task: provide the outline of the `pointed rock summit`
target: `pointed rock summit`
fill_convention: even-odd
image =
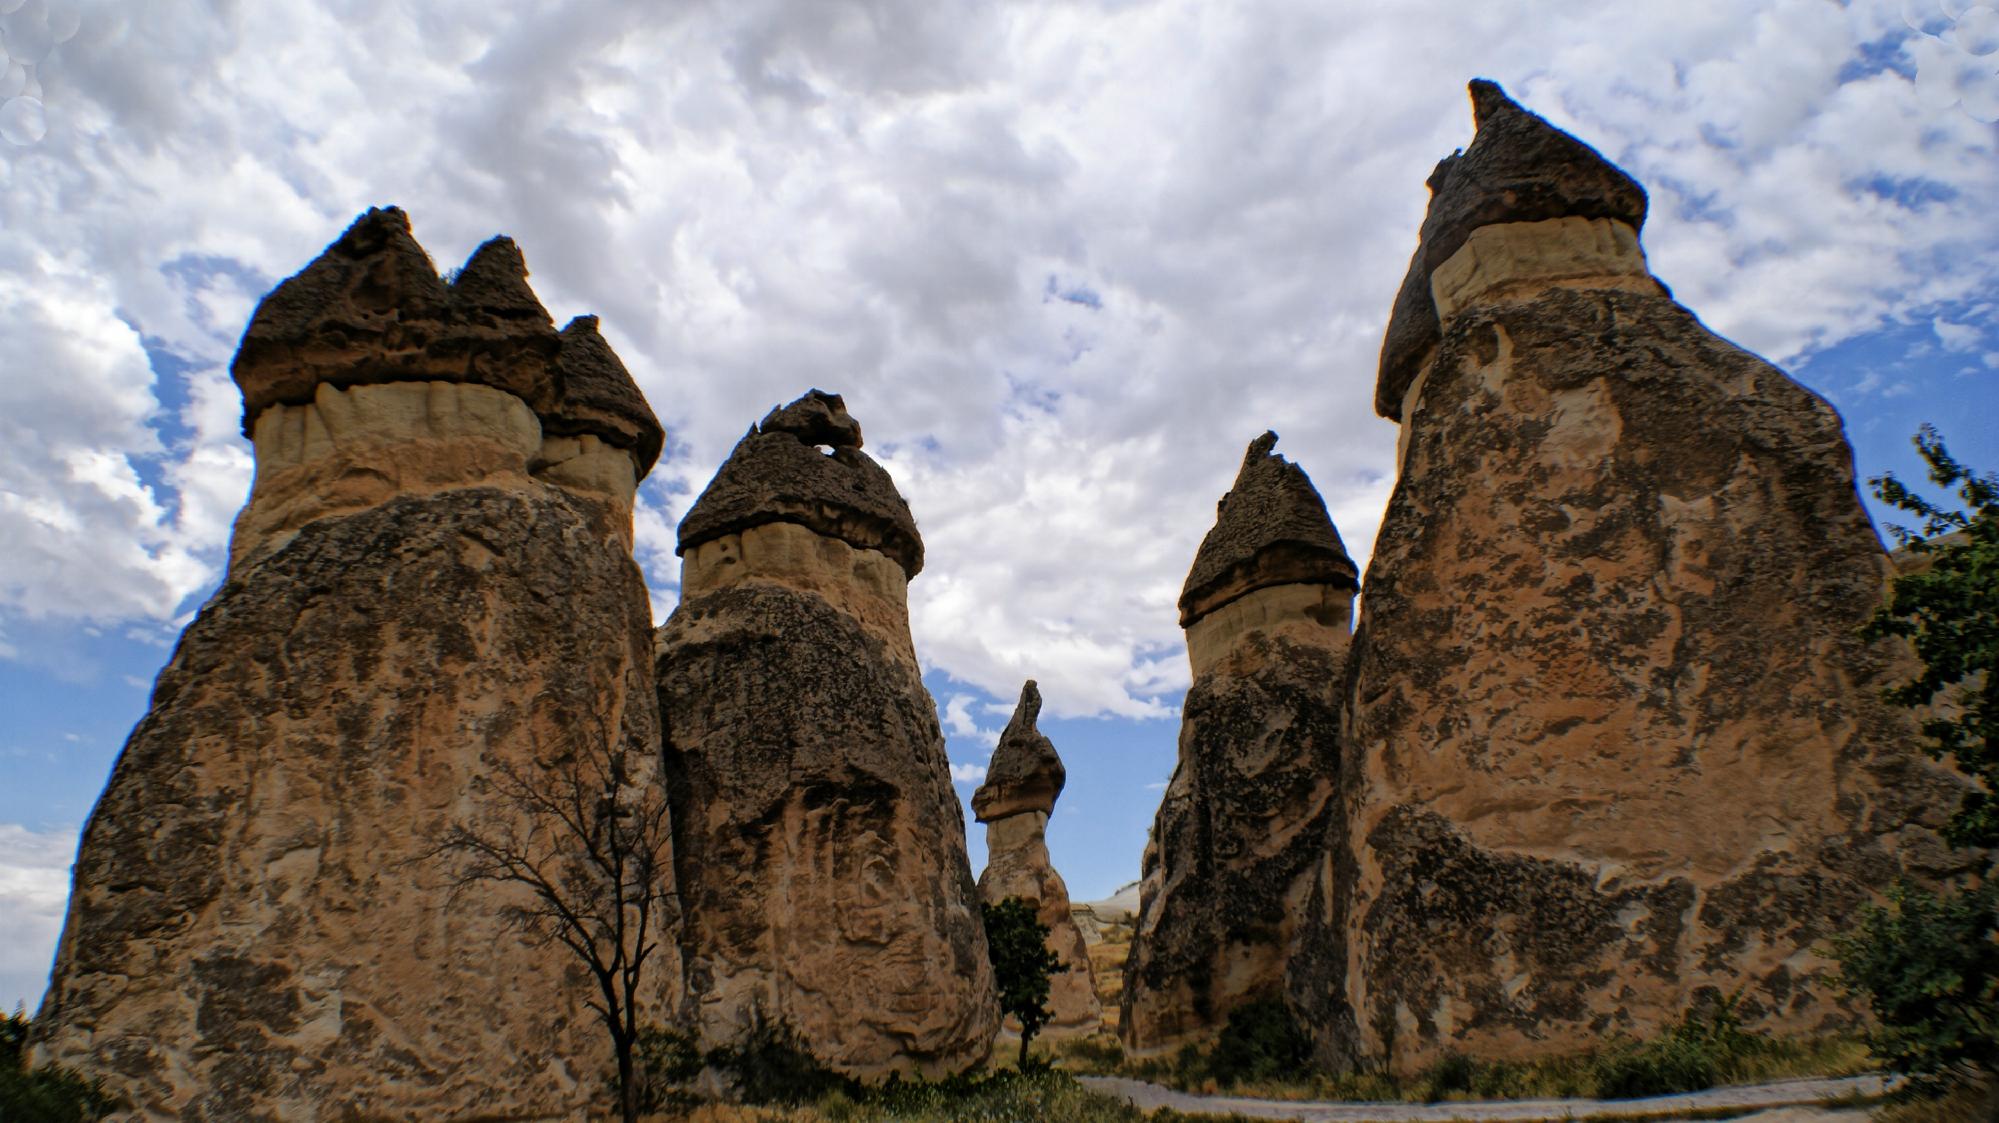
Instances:
[[[761,1019],[781,1019],[801,1033],[821,1062],[866,1080],[901,1071],[932,1075],[960,1071],[986,1057],[999,1020],[994,985],[941,728],[908,632],[907,581],[921,566],[922,546],[906,504],[885,471],[860,451],[860,430],[838,396],[815,391],[770,414],[742,440],[681,524],[682,600],[657,636],[659,697],[668,721],[665,761],[674,802],[690,1021],[709,1048],[731,1044]]]
[[[1022,812],[1050,813],[1066,782],[1066,771],[1051,741],[1036,728],[1042,701],[1036,682],[1027,680],[1016,709],[1002,733],[989,762],[987,777],[973,797],[973,811],[981,823]]]
[[[1136,928],[1125,974],[1119,1029],[1129,1049],[1148,1054],[1219,1031],[1233,1009],[1281,999],[1287,967],[1339,813],[1332,796],[1341,759],[1340,700],[1356,571],[1318,493],[1302,470],[1274,452],[1277,435],[1267,432],[1250,443],[1234,486],[1218,504],[1217,521],[1199,548],[1180,602],[1194,678],[1184,704],[1178,764],[1167,789],[1145,853]]]
[[[1571,218],[1615,224],[1618,241],[1628,241],[1633,252],[1648,209],[1644,188],[1592,148],[1518,105],[1494,82],[1478,78],[1469,85],[1477,131],[1471,147],[1438,163],[1428,182],[1432,198],[1407,275],[1397,295],[1381,354],[1375,406],[1380,416],[1399,421],[1404,397],[1424,360],[1439,342],[1439,307],[1430,287],[1433,272],[1460,251],[1475,230],[1487,225]]]
[[[977,883],[982,900],[993,904],[1017,896],[1034,908],[1039,921],[1051,930],[1046,944],[1058,957],[1062,967],[1051,977],[1048,1004],[1053,1016],[1046,1030],[1053,1036],[1095,1032],[1102,1017],[1084,939],[1074,920],[1065,883],[1053,866],[1045,841],[1046,824],[1065,783],[1065,770],[1050,740],[1035,728],[1042,701],[1036,682],[1027,680],[1016,709],[990,759],[987,778],[971,801],[977,820],[987,826],[988,864]]]
[[[1907,671],[1895,642],[1862,642],[1858,631],[1882,602],[1890,567],[1856,493],[1850,450],[1833,407],[1766,362],[1712,334],[1651,277],[1638,243],[1644,193],[1593,150],[1476,82],[1477,136],[1468,151],[1439,165],[1429,214],[1384,349],[1377,408],[1403,425],[1400,475],[1376,542],[1346,699],[1345,820],[1325,863],[1330,906],[1311,913],[1313,957],[1294,963],[1290,994],[1330,1064],[1383,1063],[1408,1072],[1452,1053],[1499,1060],[1587,1050],[1609,1035],[1656,1036],[1705,995],[1738,995],[1737,1014],[1757,1032],[1815,1033],[1853,1024],[1859,1013],[1835,984],[1823,941],[1901,875],[1932,880],[1964,865],[1938,837],[1958,781],[1921,758],[1908,716],[1883,704],[1878,690]]]
[[[487,242],[448,290],[395,208],[372,210],[258,307],[234,364],[257,454],[255,484],[233,535],[229,576],[185,631],[84,832],[69,913],[37,1028],[37,1056],[99,1077],[144,1119],[576,1118],[595,1103],[609,1051],[577,959],[555,943],[524,943],[513,922],[511,888],[485,886],[456,895],[436,849],[454,826],[520,839],[552,825],[496,793],[495,776],[560,785],[564,759],[615,759],[634,786],[657,785],[660,738],[646,587],[629,551],[632,490],[644,469],[627,451],[546,433],[541,418],[560,399],[552,362],[560,345],[510,240]],[[639,1018],[664,1022],[679,1001],[674,934],[662,928]],[[657,447],[661,434],[621,366],[615,369],[633,442]]]

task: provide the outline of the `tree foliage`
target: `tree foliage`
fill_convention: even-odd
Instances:
[[[1919,708],[1943,700],[1945,710],[1922,722],[1932,755],[1953,758],[1958,768],[1983,786],[1968,793],[1949,827],[1950,840],[1960,846],[1999,848],[1999,677],[1999,476],[1977,474],[1954,460],[1934,427],[1925,424],[1914,439],[1935,485],[1954,489],[1965,509],[1941,506],[1908,489],[1890,473],[1869,480],[1879,498],[1921,519],[1920,528],[1890,527],[1899,544],[1928,563],[1926,567],[1895,579],[1890,603],[1880,610],[1864,631],[1869,638],[1891,635],[1908,638],[1923,664],[1921,675],[1888,691],[1891,702]]]
[[[1002,1013],[1015,1018],[1022,1028],[1018,1064],[1021,1071],[1027,1070],[1029,1043],[1053,1015],[1047,1004],[1052,974],[1060,968],[1060,958],[1046,946],[1051,930],[1037,919],[1034,908],[1021,897],[1010,897],[998,903],[984,903],[982,909],[990,959],[993,966]]]
[[[1832,941],[1847,986],[1866,997],[1877,1022],[1869,1046],[1895,1070],[1910,1075],[1914,1089],[1929,1092],[1999,1073],[1999,885],[1992,882],[1992,849],[1999,843],[1999,638],[1999,478],[1975,473],[1952,458],[1936,429],[1925,424],[1914,439],[1934,485],[1953,490],[1963,509],[1931,502],[1888,474],[1870,479],[1878,498],[1921,519],[1918,529],[1890,527],[1898,543],[1925,563],[1895,579],[1890,601],[1863,630],[1866,637],[1898,636],[1909,640],[1924,667],[1918,676],[1887,691],[1889,700],[1908,707],[1935,707],[1921,725],[1932,756],[1951,759],[1974,782],[1946,827],[1947,838],[1961,846],[1987,849],[1984,884],[1974,888],[1946,887],[1940,893],[1907,884],[1891,892],[1889,906],[1864,908],[1856,928]]]

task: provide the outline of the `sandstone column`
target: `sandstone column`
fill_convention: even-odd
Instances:
[[[1035,681],[1028,680],[1016,708],[992,755],[986,780],[974,794],[971,806],[978,821],[987,825],[988,862],[978,881],[980,897],[990,904],[1017,896],[1035,908],[1038,920],[1049,927],[1048,947],[1060,957],[1063,969],[1051,977],[1048,1005],[1053,1015],[1044,1032],[1051,1036],[1094,1033],[1100,1022],[1101,1013],[1084,939],[1074,919],[1065,882],[1054,868],[1045,841],[1046,825],[1066,780],[1066,772],[1051,742],[1035,728],[1042,701]]]
[[[907,620],[906,585],[922,566],[922,543],[906,504],[886,472],[861,450],[861,432],[838,396],[814,391],[767,416],[743,438],[679,526],[683,600],[658,635],[658,674],[685,923],[684,950],[691,1017],[710,1046],[728,1043],[758,1016],[789,1023],[822,1062],[864,1079],[902,1070],[930,1075],[961,1070],[986,1056],[998,1024],[996,997],[965,846],[963,813],[950,781],[942,732],[914,654]]]
[[[1315,488],[1302,470],[1272,451],[1277,435],[1267,432],[1250,444],[1234,486],[1218,503],[1217,521],[1200,546],[1179,603],[1194,678],[1184,706],[1177,767],[1159,811],[1145,857],[1140,906],[1122,994],[1120,1031],[1129,1049],[1149,1052],[1218,1030],[1241,1004],[1279,998],[1298,923],[1340,810],[1332,795],[1342,752],[1339,716],[1355,570]]]
[[[233,364],[257,458],[255,485],[234,530],[229,577],[185,632],[84,831],[68,918],[40,1019],[39,1059],[77,1066],[133,1101],[142,1118],[229,1121],[480,1115],[575,1118],[597,1095],[611,1052],[577,963],[559,946],[530,947],[501,922],[509,893],[482,886],[446,899],[447,871],[425,857],[450,823],[506,825],[517,810],[490,797],[483,778],[501,767],[529,775],[570,755],[619,749],[646,761],[659,744],[645,587],[630,554],[632,491],[659,451],[662,433],[637,389],[586,318],[558,333],[527,284],[519,251],[504,237],[484,244],[450,285],[440,279],[397,209],[368,211],[314,262],[261,302]],[[656,969],[656,1018],[678,981],[670,935]]]
[[[1581,1049],[1614,1032],[1652,1034],[1702,995],[1742,993],[1741,1011],[1758,1030],[1815,1031],[1851,1022],[1817,948],[1872,893],[1901,874],[1936,875],[1956,865],[1935,832],[1956,800],[1953,779],[1915,754],[1909,722],[1877,698],[1898,648],[1855,636],[1882,597],[1888,563],[1856,495],[1850,452],[1834,409],[1771,365],[1711,334],[1649,274],[1638,240],[1646,196],[1621,170],[1481,81],[1471,84],[1478,136],[1431,175],[1431,206],[1382,351],[1376,410],[1403,424],[1400,476],[1371,560],[1348,712],[1353,772],[1348,846],[1358,865],[1347,908],[1348,970],[1303,982],[1323,1006],[1341,1005],[1355,1039],[1340,1043],[1332,1016],[1318,1019],[1328,1060],[1382,1056],[1407,1069],[1451,1049],[1495,1058]]]

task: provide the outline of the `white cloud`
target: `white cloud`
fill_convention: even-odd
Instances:
[[[573,0],[520,19],[483,4],[138,6],[94,0],[76,36],[39,65],[48,136],[0,148],[0,489],[0,630],[11,615],[170,622],[218,571],[222,539],[249,470],[223,368],[254,293],[299,268],[365,205],[400,202],[443,269],[496,230],[516,236],[556,317],[594,310],[670,430],[670,451],[643,492],[636,537],[660,617],[676,603],[673,526],[738,435],[767,409],[814,385],[841,391],[910,498],[930,552],[910,595],[918,649],[928,665],[1002,699],[1035,676],[1054,715],[1164,716],[1187,675],[1173,600],[1246,441],[1267,427],[1315,478],[1356,557],[1364,561],[1390,484],[1395,430],[1368,409],[1379,337],[1422,213],[1429,167],[1472,135],[1463,81],[1484,73],[1626,165],[1653,193],[1646,243],[1657,271],[1718,331],[1784,362],[1890,323],[1943,322],[1943,304],[1988,298],[1999,275],[1999,166],[1992,132],[1909,77],[1931,48],[1889,4],[1706,0],[1668,6],[1496,4],[1032,0],[1009,5],[907,0],[646,4]],[[188,364],[155,379],[142,341]]]
[[[950,769],[952,780],[958,783],[982,783],[987,774],[987,766],[976,764],[964,763],[951,765]]]
[[[21,825],[0,823],[0,1004],[10,1011],[20,1003],[37,1004],[46,985],[51,959],[64,916],[70,885],[70,869],[77,843],[76,831],[35,832]]]
[[[1977,349],[1982,336],[1981,331],[1974,325],[1949,322],[1940,316],[1932,319],[1932,328],[1941,343],[1947,350],[1955,352],[1967,352]]]

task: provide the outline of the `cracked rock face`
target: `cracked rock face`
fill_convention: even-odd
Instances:
[[[1048,947],[1059,956],[1063,968],[1051,978],[1048,1006],[1053,1016],[1045,1031],[1053,1035],[1094,1032],[1102,1018],[1086,947],[1073,915],[1065,882],[1054,868],[1045,841],[1046,825],[1065,782],[1065,770],[1050,740],[1035,728],[1042,701],[1036,683],[1030,679],[992,755],[986,780],[975,793],[972,802],[976,818],[987,826],[988,863],[977,884],[982,901],[993,903],[1019,896],[1035,909],[1038,920],[1049,927]]]
[[[1355,570],[1317,492],[1300,468],[1272,452],[1277,437],[1268,433],[1254,441],[1190,572],[1181,602],[1195,678],[1184,702],[1178,765],[1165,793],[1145,855],[1141,900],[1121,998],[1120,1031],[1130,1049],[1150,1053],[1218,1031],[1237,1006],[1280,996],[1308,895],[1339,816],[1333,788],[1341,760],[1340,707]]]
[[[219,1121],[426,1116],[580,1117],[611,1057],[605,1033],[583,1001],[594,989],[567,950],[525,943],[501,915],[511,893],[482,885],[448,899],[451,869],[429,855],[449,825],[518,826],[520,810],[496,799],[485,779],[502,767],[533,776],[568,754],[618,748],[650,761],[659,741],[646,589],[628,548],[633,456],[589,430],[566,457],[550,457],[538,412],[562,401],[548,365],[563,353],[510,242],[488,242],[448,290],[393,210],[369,212],[309,268],[265,298],[236,363],[259,458],[256,485],[238,525],[229,577],[185,632],[87,825],[51,986],[38,1019],[37,1060],[74,1065],[132,1101],[140,1118]],[[669,932],[643,1016],[663,1018],[678,982]],[[445,337],[445,324],[477,341],[451,359],[415,353]],[[604,461],[623,465],[579,486],[551,469]],[[628,378],[617,393],[644,408]]]
[[[909,638],[905,586],[922,558],[914,521],[886,473],[860,450],[860,432],[837,396],[814,392],[769,416],[740,443],[680,526],[684,599],[657,635],[658,685],[667,727],[665,761],[674,808],[689,1017],[711,1047],[732,1041],[758,1012],[798,1029],[822,1062],[857,1077],[958,1072],[986,1057],[998,1024],[997,1002],[966,851],[962,811],[950,781],[942,733]]]
[[[1496,1059],[1577,1050],[1615,1032],[1652,1035],[1705,995],[1741,993],[1743,1015],[1760,1031],[1813,1032],[1853,1022],[1817,948],[1866,899],[1901,875],[1936,877],[1956,861],[1937,840],[1959,781],[1919,757],[1908,718],[1878,701],[1878,687],[1903,673],[1899,648],[1855,636],[1882,598],[1890,567],[1857,498],[1849,450],[1833,408],[1767,363],[1713,335],[1650,278],[1636,240],[1643,195],[1592,151],[1478,84],[1479,138],[1442,170],[1418,255],[1424,307],[1400,300],[1382,366],[1383,411],[1404,425],[1401,473],[1372,557],[1349,694],[1346,846],[1329,851],[1315,924],[1344,927],[1343,947],[1292,973],[1293,1006],[1310,1014],[1327,1061],[1381,1058],[1409,1070],[1452,1050]],[[1435,336],[1427,352],[1400,347],[1398,329]]]

